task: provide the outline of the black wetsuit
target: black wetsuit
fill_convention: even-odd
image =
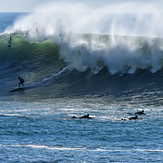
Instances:
[[[90,118],[88,113],[87,115],[85,115],[79,118],[82,119],[92,119],[91,116]]]
[[[24,79],[23,79],[19,77],[17,78],[20,80],[19,84],[19,88],[21,84],[22,85],[24,86],[23,82],[24,83],[25,82]]]
[[[130,117],[129,120],[134,120],[138,119],[138,118],[137,114],[135,117]]]
[[[144,114],[145,116],[144,110],[140,111],[133,114],[141,115]]]

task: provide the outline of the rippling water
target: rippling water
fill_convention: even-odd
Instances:
[[[115,100],[107,97],[93,97],[88,99],[89,98],[73,98],[69,99],[65,98],[59,99],[54,99],[40,100],[33,102],[11,101],[0,102],[0,121],[1,125],[0,144],[0,149],[1,153],[0,158],[3,162],[56,162],[126,162],[153,162],[162,161],[163,157],[162,153],[163,137],[163,119],[162,106],[157,106],[157,107],[141,105],[137,103],[137,107],[130,101],[126,100],[124,105],[124,99]],[[139,115],[140,120],[132,121],[121,121],[122,117],[127,119],[134,115],[127,115],[126,112],[135,112],[142,109],[145,110],[146,115]],[[80,116],[89,113],[92,119],[71,119],[72,116],[80,117]],[[123,102],[118,101],[123,100]]]

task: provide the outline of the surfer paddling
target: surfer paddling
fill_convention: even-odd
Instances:
[[[139,111],[133,114],[142,115],[146,115],[144,112],[144,110],[140,111]]]
[[[88,113],[87,115],[85,115],[79,118],[82,119],[92,119],[91,116],[90,118]]]
[[[19,88],[21,84],[22,85],[24,86],[23,82],[24,83],[25,82],[24,79],[23,79],[19,77],[17,78],[20,80],[19,84]]]
[[[91,116],[90,118],[88,113],[87,115],[85,115],[78,118],[80,119],[92,119]],[[76,116],[74,116],[70,118],[74,119],[78,119],[77,118]]]

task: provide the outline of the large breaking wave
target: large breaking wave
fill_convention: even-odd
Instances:
[[[53,85],[56,77],[59,76],[66,66],[66,72],[76,71],[80,73],[85,72],[85,76],[89,70],[92,75],[88,75],[89,82],[94,81],[89,77],[96,76],[98,73],[101,80],[95,79],[95,84],[91,90],[96,87],[98,82],[102,82],[105,89],[108,85],[107,81],[111,78],[102,74],[108,70],[107,74],[122,76],[125,74],[134,74],[138,71],[144,74],[144,70],[155,73],[163,68],[163,35],[162,33],[163,25],[162,21],[163,17],[159,7],[152,4],[144,7],[143,3],[129,3],[121,5],[114,4],[95,8],[77,3],[73,4],[64,2],[66,3],[54,3],[40,8],[35,12],[17,19],[13,26],[8,27],[0,37],[1,47],[1,75],[5,82],[7,72],[14,72],[12,77],[10,77],[13,81],[14,76],[22,74],[27,78],[29,84],[35,86],[38,84]],[[13,35],[13,43],[10,49],[7,46],[7,40],[9,35]],[[81,85],[80,76],[75,74],[78,87]],[[64,79],[70,82],[73,73]],[[115,77],[114,75],[113,80],[110,84],[114,84]],[[139,8],[139,12],[137,12],[136,8]],[[149,84],[146,80],[144,84]],[[144,77],[140,74],[140,78]],[[149,83],[153,83],[152,79]],[[100,89],[103,88],[101,84]],[[117,80],[121,80],[119,77]]]
[[[162,68],[163,64],[163,56],[162,52],[163,46],[162,41],[163,17],[162,13],[158,7],[153,4],[146,6],[141,3],[131,3],[115,5],[114,4],[99,8],[93,8],[77,3],[75,4],[63,2],[61,3],[55,3],[39,8],[36,12],[31,14],[16,21],[12,27],[6,29],[5,33],[19,33],[23,35],[25,39],[32,43],[35,42],[42,42],[49,39],[52,44],[56,44],[60,46],[60,56],[72,69],[76,69],[80,71],[84,71],[88,68],[91,68],[92,72],[96,73],[104,67],[107,67],[111,74],[120,73],[120,74],[127,73],[133,73],[138,69],[149,69],[153,72],[155,72]],[[139,12],[135,10],[139,7]]]

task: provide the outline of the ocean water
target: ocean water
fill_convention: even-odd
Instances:
[[[153,7],[153,12],[145,12],[139,13],[135,12],[129,13],[123,12],[124,6],[118,6],[117,13],[109,10],[115,7],[110,5],[97,10],[79,4],[73,4],[67,3],[66,8],[66,12],[62,12],[64,5],[61,3],[54,3],[43,7],[49,12],[40,12],[41,8],[33,13],[0,13],[0,130],[0,162],[49,162],[102,162],[162,162],[163,158],[163,86],[163,37],[161,29],[163,16],[158,11],[154,12],[157,7]],[[18,88],[19,84],[18,76],[22,77],[25,81],[25,87],[21,86],[23,89],[11,92],[11,90]],[[126,114],[128,113],[134,113],[143,109],[146,115],[138,115],[138,120],[128,120],[136,114]],[[80,119],[79,117],[89,114],[92,119]],[[11,47],[8,47],[9,36],[12,36],[12,42]],[[76,11],[72,10],[72,5],[76,5]],[[71,116],[76,116],[76,119],[72,119]],[[146,11],[143,7],[141,11]],[[159,22],[159,26],[155,25]]]

